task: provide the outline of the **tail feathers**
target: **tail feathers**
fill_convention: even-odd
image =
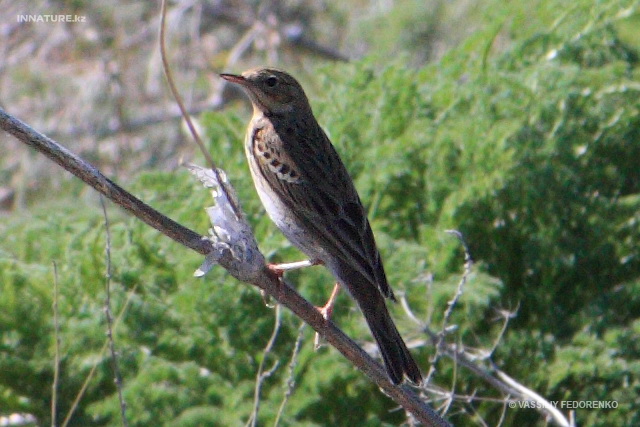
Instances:
[[[386,281],[382,287],[373,282],[347,263],[327,262],[326,264],[338,280],[349,292],[360,308],[379,347],[388,375],[394,384],[400,384],[405,376],[414,383],[418,384],[422,383],[422,375],[416,363],[399,333],[387,309],[384,296],[381,290],[388,289],[389,296],[393,296]]]
[[[394,384],[398,384],[402,382],[405,376],[414,383],[419,385],[422,381],[422,375],[416,363],[394,324],[382,299],[382,308],[373,312],[364,312],[366,320],[377,343],[384,361],[385,367],[391,380]]]

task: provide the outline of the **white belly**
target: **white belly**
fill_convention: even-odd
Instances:
[[[290,208],[284,204],[278,195],[268,187],[266,183],[261,176],[256,176],[255,171],[260,170],[256,160],[250,151],[250,144],[246,144],[245,149],[255,187],[261,201],[268,215],[289,241],[297,247],[308,256],[315,260],[322,260],[326,259],[324,250],[318,246],[305,228],[303,224],[300,224],[296,218],[290,214]]]

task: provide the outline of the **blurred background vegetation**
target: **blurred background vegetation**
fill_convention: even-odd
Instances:
[[[273,262],[297,260],[301,257],[266,218],[251,185],[241,144],[249,114],[247,102],[214,74],[268,64],[288,69],[303,82],[319,119],[347,164],[370,214],[391,283],[406,298],[415,315],[437,331],[463,270],[462,246],[443,230],[454,228],[463,232],[476,262],[450,322],[459,327],[445,341],[463,346],[490,373],[495,367],[552,401],[617,401],[618,409],[578,409],[574,415],[580,426],[640,425],[640,72],[640,4],[636,1],[485,0],[289,1],[223,1],[172,1],[168,23],[170,57],[177,81],[210,144],[210,151],[235,184],[262,248]],[[312,331],[286,311],[273,351],[265,357],[263,350],[274,327],[274,310],[265,306],[259,294],[215,267],[203,280],[191,277],[202,259],[115,208],[109,208],[112,243],[112,309],[119,319],[115,334],[130,425],[242,425],[254,410],[255,377],[261,360],[275,371],[262,385],[257,424],[306,425],[399,425],[406,415],[330,347],[314,353]],[[154,2],[1,1],[0,29],[0,101],[3,108],[88,159],[111,178],[170,217],[205,234],[208,226],[204,210],[211,198],[179,164],[180,159],[204,163],[181,125],[165,84],[157,47],[159,5]],[[119,425],[120,417],[110,360],[104,349],[105,226],[96,192],[4,133],[0,137],[0,416],[23,412],[35,416],[37,425],[49,425],[55,341],[52,305],[56,262],[61,345],[57,411],[60,424],[92,368],[96,368],[70,425]],[[448,358],[438,358],[426,395],[437,409],[444,409],[448,392],[456,396],[444,416],[457,425],[544,425],[544,416],[532,409],[504,409],[505,394]],[[435,350],[419,326],[397,305],[392,308],[397,324],[427,373]],[[290,274],[301,293],[316,304],[325,302],[332,278],[319,267]],[[333,319],[368,349],[372,340],[362,318],[346,295],[340,297]],[[19,23],[17,15],[71,14],[86,17],[77,23]],[[298,335],[302,345],[291,377],[289,365]],[[296,385],[278,417],[292,378]]]

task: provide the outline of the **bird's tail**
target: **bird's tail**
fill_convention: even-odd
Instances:
[[[380,294],[378,304],[372,304],[370,308],[375,306],[375,310],[361,308],[371,331],[377,343],[384,361],[385,367],[391,380],[395,384],[400,384],[405,376],[415,384],[420,384],[422,381],[422,375],[417,365],[390,316],[383,298]]]
[[[364,315],[366,321],[377,343],[383,359],[386,370],[391,380],[395,384],[401,383],[405,376],[416,384],[420,384],[422,380],[422,375],[416,363],[396,327],[385,304],[385,299],[381,289],[390,289],[383,274],[381,279],[385,281],[385,286],[380,286],[371,282],[371,278],[366,277],[347,263],[328,263],[328,267],[341,284],[351,295]]]

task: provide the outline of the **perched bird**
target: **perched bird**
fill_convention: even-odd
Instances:
[[[379,347],[389,376],[393,383],[400,384],[405,376],[418,385],[422,380],[422,375],[393,322],[384,301],[384,296],[396,300],[386,278],[381,260],[367,216],[351,178],[335,149],[315,118],[304,90],[295,78],[283,71],[267,68],[248,70],[241,75],[220,74],[225,80],[240,85],[253,103],[253,116],[248,127],[245,143],[246,154],[256,189],[269,216],[288,239],[315,262],[326,266],[342,287],[346,288],[361,310]]]

